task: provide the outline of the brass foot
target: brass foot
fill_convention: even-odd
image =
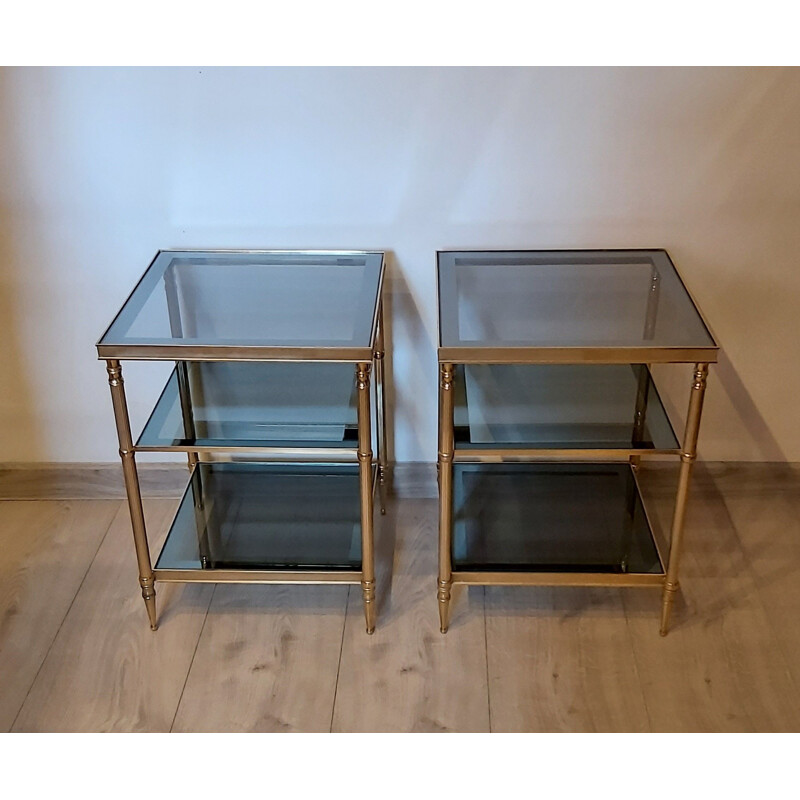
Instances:
[[[158,627],[156,605],[156,595],[153,578],[140,578],[140,583],[142,591],[142,596],[145,603],[151,630],[156,631]]]
[[[449,626],[449,616],[452,581],[439,580],[437,596],[439,608],[440,626],[440,632],[443,634],[447,633]]]
[[[675,595],[680,585],[677,583],[666,583],[662,597],[662,609],[660,629],[660,634],[662,637],[667,635],[668,631],[672,605],[673,605]]]
[[[385,476],[386,470],[384,466],[380,465],[378,468],[378,483],[380,502],[380,511],[381,515],[386,515],[386,481]]]
[[[362,595],[366,624],[366,631],[368,635],[372,635],[375,629],[376,621],[375,588],[375,580],[361,581]]]

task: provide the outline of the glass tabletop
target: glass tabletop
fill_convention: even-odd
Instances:
[[[440,331],[440,361],[512,360],[517,354],[521,361],[617,360],[638,363],[673,360],[716,360],[717,346],[665,250],[438,252],[438,272]],[[575,350],[582,350],[581,358],[575,358]],[[617,350],[603,356],[600,350]]]
[[[160,251],[98,344],[99,357],[199,359],[211,357],[270,358],[360,359],[371,357],[383,267],[383,252],[249,251]]]

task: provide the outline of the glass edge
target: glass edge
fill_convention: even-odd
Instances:
[[[147,442],[143,442],[144,437],[151,425],[158,416],[163,423],[172,406],[163,407],[162,403],[167,395],[173,380],[177,383],[177,375],[178,365],[175,365],[171,371],[152,409],[135,442],[134,447],[135,450],[144,447],[148,447]]]
[[[666,249],[661,249],[656,252],[663,257],[674,272],[681,287],[685,292],[687,297],[699,319],[700,322],[709,338],[712,347],[718,350],[720,348],[717,338],[711,328],[706,318],[692,293],[689,289],[683,277]]]
[[[137,291],[144,281],[150,271],[155,265],[159,258],[167,251],[159,249],[132,289],[127,296],[95,345],[98,350],[101,346],[110,344],[106,340],[108,335]]]

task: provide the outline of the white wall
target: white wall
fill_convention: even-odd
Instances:
[[[94,342],[159,247],[380,248],[390,250],[397,460],[435,460],[435,248],[667,247],[723,345],[722,361],[712,372],[700,449],[706,459],[800,460],[800,426],[795,408],[800,394],[800,71],[789,69],[10,69],[0,76],[0,461],[109,461],[116,458],[114,426],[103,365],[95,360]],[[126,371],[134,423],[139,425],[160,387],[165,365],[132,364]],[[679,366],[665,376],[669,403],[682,414],[689,375]]]

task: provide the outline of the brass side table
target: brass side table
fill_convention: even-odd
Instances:
[[[349,583],[361,585],[368,633],[374,632],[376,612],[372,506],[377,485],[385,513],[386,443],[384,395],[382,287],[385,255],[381,252],[251,251],[163,251],[159,252],[97,345],[99,359],[106,359],[143,598],[153,631],[157,628],[155,586],[157,582]],[[191,472],[187,488],[156,563],[152,566],[137,475],[137,452],[186,452]],[[124,359],[175,361],[175,367],[137,441],[133,442],[120,363]]]
[[[709,363],[717,361],[717,344],[665,250],[438,252],[437,261],[439,324],[439,430],[438,463],[440,496],[438,597],[441,632],[447,632],[452,584],[509,585],[647,586],[662,589],[661,635],[666,635],[678,577],[688,489],[693,466]],[[643,505],[637,477],[641,458],[652,455],[680,457],[681,464],[670,541],[658,542]],[[675,434],[651,375],[651,363],[694,363],[688,411],[682,441]]]

